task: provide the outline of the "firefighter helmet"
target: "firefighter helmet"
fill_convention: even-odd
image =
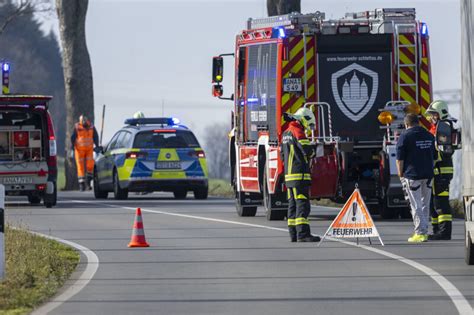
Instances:
[[[443,120],[449,118],[448,106],[447,103],[441,100],[437,100],[432,102],[426,111],[427,115],[431,116],[435,113],[439,114],[439,119]]]
[[[141,118],[145,118],[145,116],[143,112],[139,111],[138,111],[134,113],[133,118],[137,119]]]
[[[316,120],[314,114],[310,109],[305,107],[302,107],[297,110],[293,116],[303,125],[305,129],[310,131],[314,129],[316,125]]]

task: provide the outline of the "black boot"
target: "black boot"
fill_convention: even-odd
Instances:
[[[86,189],[85,184],[86,183],[82,182],[80,183],[79,184],[79,188],[81,192],[85,191],[85,187]]]
[[[433,235],[429,235],[429,240],[451,240],[452,224],[452,222],[450,221],[445,221],[441,223],[440,222],[438,233],[434,233]]]
[[[302,238],[298,238],[297,242],[320,242],[321,238],[318,236],[309,235],[311,236],[307,236]]]
[[[292,242],[297,242],[297,235],[296,228],[292,226],[290,227],[289,228],[290,241]]]

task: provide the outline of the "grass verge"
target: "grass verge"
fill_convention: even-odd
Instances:
[[[214,196],[220,197],[233,198],[234,196],[233,188],[228,180],[218,179],[209,179],[209,195]]]
[[[10,315],[27,314],[34,308],[45,302],[49,298],[53,296],[69,277],[76,267],[79,261],[79,254],[73,249],[56,241],[51,240],[35,235],[24,230],[13,229],[7,225],[5,231],[6,278],[0,284],[0,314]]]

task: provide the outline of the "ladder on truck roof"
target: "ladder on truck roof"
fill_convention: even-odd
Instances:
[[[247,29],[256,29],[272,27],[277,27],[294,25],[313,24],[317,22],[325,19],[325,13],[317,11],[315,13],[303,14],[295,12],[289,14],[269,17],[265,18],[258,18],[254,19],[250,17],[247,22]]]
[[[402,100],[401,93],[402,87],[410,87],[414,89],[415,95],[415,100],[418,105],[419,101],[418,89],[419,79],[418,71],[419,65],[419,53],[418,49],[420,41],[418,30],[418,22],[414,21],[414,22],[405,24],[393,23],[394,31],[394,41],[395,59],[397,71],[398,100]],[[402,68],[408,69],[414,72],[415,76],[413,83],[401,83]],[[403,61],[400,57],[400,48],[405,48],[413,52],[414,56],[414,60],[407,62]],[[400,43],[400,35],[405,35],[412,36],[413,39],[413,43]]]

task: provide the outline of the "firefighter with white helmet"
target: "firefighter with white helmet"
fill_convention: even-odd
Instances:
[[[433,194],[431,209],[431,218],[433,230],[433,234],[429,235],[429,240],[450,240],[452,231],[452,210],[449,201],[449,186],[453,176],[453,168],[452,153],[442,152],[438,152],[438,158],[435,162],[434,169]],[[433,124],[429,131],[436,136],[436,129],[439,122],[443,120],[447,120],[456,121],[449,115],[448,106],[446,102],[437,99],[436,101],[432,102],[426,111],[427,118]]]
[[[285,182],[288,193],[288,225],[290,237],[292,242],[320,242],[320,237],[311,235],[308,217],[310,212],[309,189],[311,182],[311,178],[309,162],[315,153],[314,147],[307,138],[305,132],[309,132],[315,128],[316,122],[313,112],[308,108],[302,107],[293,114],[286,113],[285,118],[289,123],[282,136],[281,152],[284,163],[285,175]]]

